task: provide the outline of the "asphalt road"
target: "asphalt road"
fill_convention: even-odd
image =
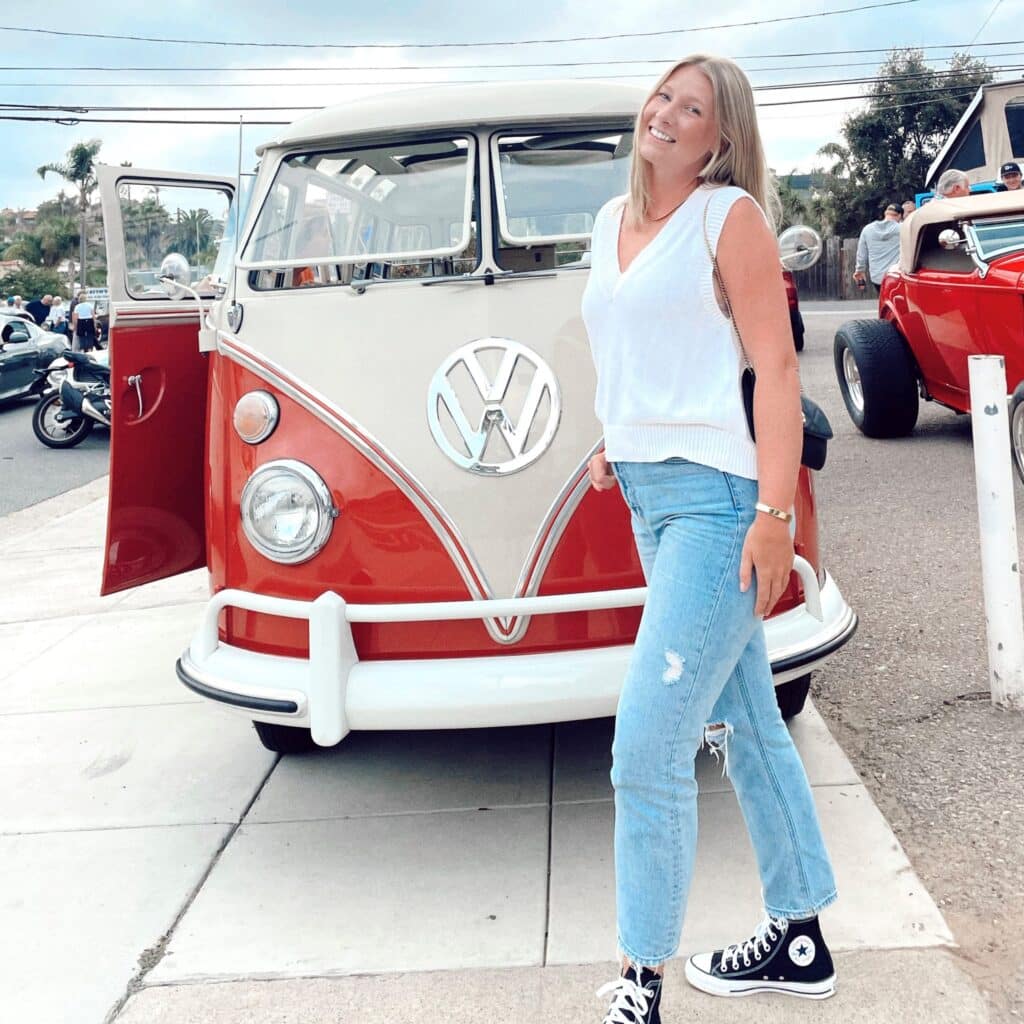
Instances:
[[[835,330],[845,319],[872,316],[872,309],[857,303],[831,315],[822,304],[806,307],[807,343],[800,359],[804,390],[825,409],[835,432],[825,469],[815,479],[824,562],[861,620],[857,635],[813,679],[815,703],[890,822],[961,944],[962,962],[990,997],[993,1021],[1006,1022],[1024,1017],[1024,974],[1016,936],[1024,921],[1024,879],[1019,854],[1024,847],[1024,714],[998,710],[990,702],[970,418],[931,404],[922,405],[915,433],[900,440],[871,440],[858,433],[845,411],[833,368],[832,341]],[[1024,542],[1024,488],[1016,484],[1017,531]]]
[[[109,431],[99,426],[77,447],[69,450],[56,450],[45,447],[36,439],[31,423],[35,400],[23,400],[0,405],[0,516],[31,506],[47,498],[61,494],[103,475],[108,471]]]
[[[832,338],[844,319],[873,316],[872,305],[807,303],[804,307],[807,335],[800,361],[805,391],[823,407],[835,431],[826,468],[815,478],[824,562],[861,620],[858,634],[814,677],[813,692],[818,707],[885,814],[961,943],[963,964],[990,996],[994,1022],[1015,1020],[1024,1013],[1024,975],[1016,936],[1024,921],[1024,877],[1019,862],[1024,843],[1024,715],[995,709],[989,699],[970,419],[939,407],[924,405],[912,437],[881,442],[863,437],[853,426],[844,408],[833,369]],[[40,445],[31,431],[31,402],[0,409],[0,516],[63,492],[107,472],[108,434],[99,429],[77,449],[56,452]],[[1024,542],[1024,489],[1017,485],[1018,535]]]

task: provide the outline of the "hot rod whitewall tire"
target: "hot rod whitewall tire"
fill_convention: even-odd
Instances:
[[[84,417],[68,421],[66,427],[56,423],[54,417],[61,407],[59,392],[39,400],[33,412],[32,423],[33,431],[40,442],[49,447],[59,449],[71,448],[77,445],[91,433],[94,423],[92,419]]]
[[[783,719],[788,720],[796,716],[803,710],[809,691],[811,677],[809,673],[775,686],[776,699]]]
[[[1010,405],[1009,413],[1011,448],[1011,453],[1014,466],[1019,479],[1024,483],[1024,380],[1016,386]]]
[[[318,749],[317,744],[313,740],[309,729],[264,722],[254,721],[253,724],[261,742],[265,748],[271,751],[284,754],[308,752]]]
[[[902,437],[912,432],[918,416],[919,401],[915,363],[900,333],[891,323],[881,320],[854,320],[843,324],[836,333],[834,344],[834,362],[841,393],[852,421],[866,436],[880,438]]]

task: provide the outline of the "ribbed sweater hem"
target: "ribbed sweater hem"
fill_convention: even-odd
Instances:
[[[753,480],[757,479],[756,446],[748,439],[741,439],[731,432],[700,424],[653,424],[604,425],[605,456],[609,462],[658,462],[673,458],[681,458]]]

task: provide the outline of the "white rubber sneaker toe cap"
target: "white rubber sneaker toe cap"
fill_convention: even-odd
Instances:
[[[691,966],[702,973],[710,975],[713,953],[706,953],[693,954],[689,959],[688,966]]]

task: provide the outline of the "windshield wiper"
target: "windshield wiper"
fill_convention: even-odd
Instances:
[[[428,286],[461,283],[481,282],[485,285],[492,285],[499,281],[522,279],[549,278],[557,276],[557,271],[553,270],[519,272],[508,270],[499,272],[488,271],[481,275],[462,275],[457,277],[437,278],[428,279],[421,281],[421,285]]]

